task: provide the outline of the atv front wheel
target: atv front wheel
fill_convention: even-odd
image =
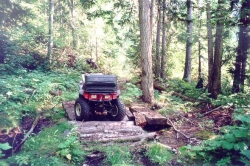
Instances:
[[[110,119],[114,121],[119,121],[123,120],[126,114],[126,111],[125,106],[123,102],[120,100],[118,99],[113,102],[111,103],[113,104],[112,107],[112,108],[109,114]]]
[[[76,118],[76,120],[81,121],[87,121],[90,117],[90,108],[87,102],[85,102],[87,101],[81,98],[78,98],[75,103],[74,109]]]

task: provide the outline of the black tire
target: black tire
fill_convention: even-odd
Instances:
[[[118,99],[113,102],[112,103],[112,109],[110,111],[109,116],[110,120],[115,121],[119,121],[123,120],[126,114],[126,111],[125,106],[123,102],[120,100]]]
[[[78,98],[75,103],[74,109],[77,122],[78,121],[85,121],[89,120],[91,114],[90,112],[90,108],[88,104],[85,99],[81,98]]]

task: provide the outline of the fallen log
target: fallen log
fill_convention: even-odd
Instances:
[[[166,90],[169,85],[168,83],[164,88],[164,85],[160,85],[159,83],[155,82],[153,82],[153,88],[161,92],[163,91],[167,91]],[[141,84],[141,80],[134,83],[136,85]]]
[[[67,123],[74,125],[78,127],[78,128],[87,129],[91,127],[95,127],[104,128],[102,129],[112,127],[116,128],[118,125],[120,128],[124,128],[134,126],[134,122],[132,121],[90,121],[84,122],[74,121],[70,121]]]
[[[152,138],[156,134],[154,133],[148,133],[138,126],[135,126],[133,121],[122,121],[118,122],[106,121],[90,121],[86,122],[70,121],[69,124],[71,124],[75,126],[76,127],[76,131],[78,134],[81,140],[85,142],[96,142],[123,141],[135,141],[143,139]]]
[[[166,91],[166,87],[162,87],[164,86],[158,84],[154,82],[153,84],[153,88],[161,92],[164,91]]]
[[[104,138],[103,137],[96,139],[90,140],[82,139],[80,139],[85,141],[83,142],[93,142],[93,141],[97,142],[101,142],[103,143],[111,141],[119,142],[132,141],[132,142],[139,141],[145,139],[154,139],[154,138],[156,134],[153,132],[151,133],[147,133],[138,135],[130,136],[115,137],[113,136],[114,137]]]
[[[78,128],[81,130],[80,133],[83,134],[101,133],[113,133],[115,131],[122,134],[131,133],[129,134],[134,133],[140,133],[141,131],[141,129],[137,127],[132,127],[128,128],[125,128],[127,129],[123,128],[119,129],[120,128],[116,129],[112,128],[113,129],[107,129],[93,128],[85,130],[85,129],[83,130],[82,128]]]

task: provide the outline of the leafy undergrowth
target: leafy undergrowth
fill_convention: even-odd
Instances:
[[[0,157],[3,158],[13,156],[5,161],[9,164],[12,160],[20,165],[24,164],[43,165],[42,163],[46,161],[50,165],[53,163],[67,163],[70,159],[71,163],[76,161],[74,153],[82,154],[79,152],[71,152],[67,153],[63,148],[61,150],[59,143],[67,139],[63,140],[62,132],[66,129],[65,125],[57,125],[62,121],[66,121],[64,111],[60,103],[64,100],[73,100],[77,97],[78,87],[78,83],[81,78],[81,73],[73,70],[68,70],[63,72],[57,71],[44,73],[40,71],[24,72],[20,75],[1,75],[0,84],[0,102],[1,106],[0,111]],[[24,136],[28,131],[30,129],[35,117],[39,117],[38,123],[33,133],[25,143],[21,149],[20,153],[16,154],[14,153],[20,144]],[[42,158],[45,160],[40,162],[37,161]],[[6,149],[6,143],[10,148]],[[73,142],[77,142],[76,140],[72,140]]]
[[[6,162],[10,164],[14,164],[16,163],[20,165],[24,164],[25,165],[36,165],[40,166],[45,165],[74,165],[84,160],[84,151],[81,147],[76,134],[71,130],[72,126],[70,126],[65,122],[63,123],[59,123],[53,127],[47,128],[37,135],[33,135],[27,140],[19,153],[7,159]]]
[[[72,99],[76,98],[78,88],[77,83],[80,79],[80,74],[76,72],[70,71],[66,73],[52,72],[44,73],[37,71],[33,71],[20,76],[16,75],[11,75],[9,76],[5,75],[1,76],[0,85],[0,102],[1,106],[0,113],[1,114],[0,118],[1,128],[8,129],[19,126],[21,121],[22,117],[27,116],[35,116],[41,113],[44,115],[48,114],[49,116],[53,116],[53,112],[61,111],[60,107],[56,107],[61,103],[62,100]],[[53,95],[54,90],[61,93],[57,95]]]
[[[85,163],[86,165],[93,166],[119,165],[124,166],[143,166],[143,165],[147,166],[168,165],[172,162],[171,159],[173,159],[175,155],[172,152],[161,146],[156,143],[145,142],[144,144],[135,146],[131,145],[131,143],[118,143],[120,144],[113,143],[109,143],[109,145],[95,144],[85,144],[85,150],[87,150],[88,155],[87,155]]]

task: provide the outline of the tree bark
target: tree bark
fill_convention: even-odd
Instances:
[[[154,22],[154,18],[155,14],[154,16],[155,12],[155,0],[151,0],[150,16],[150,20],[151,30],[151,37],[153,34]]]
[[[153,80],[152,73],[152,40],[150,22],[150,1],[148,0],[139,0],[139,11],[140,31],[140,50],[142,70],[141,85],[143,93],[143,99],[145,102],[152,103],[154,102]]]
[[[52,59],[53,43],[53,22],[54,6],[54,0],[50,0],[49,7],[49,37],[48,48],[47,55],[47,59],[50,65],[52,63]]]
[[[97,65],[98,63],[98,58],[99,60],[98,51],[98,38],[96,37],[95,52],[96,50],[95,55],[95,61]]]
[[[202,21],[200,18],[199,22],[198,33],[198,80],[202,79],[201,72],[201,27]],[[200,9],[201,0],[198,0],[198,18],[202,17],[201,16],[201,7]]]
[[[166,0],[163,0],[163,9],[162,24],[162,48],[161,63],[161,77],[164,81],[166,78],[165,70],[166,58]]]
[[[156,55],[155,70],[155,77],[158,78],[160,77],[160,69],[161,65],[160,54],[160,50],[161,46],[160,48],[161,41],[160,43],[161,33],[161,21],[162,17],[161,12],[161,0],[158,0],[158,15],[157,28],[156,43]]]
[[[208,0],[207,3],[206,7],[207,17],[207,37],[208,47],[207,45],[208,49],[208,86],[211,86],[212,81],[210,81],[211,79],[213,64],[213,36],[212,32],[211,17],[211,10],[210,1]]]
[[[187,14],[188,12],[187,21],[187,33],[186,50],[186,55],[185,64],[183,80],[188,81],[186,82],[191,82],[191,70],[192,54],[192,37],[193,25],[192,16],[193,4],[192,0],[187,0]]]
[[[75,29],[75,25],[74,22],[75,24],[74,17],[74,0],[68,0],[68,4],[70,8],[70,18],[71,16],[70,22],[69,22],[72,33],[72,38],[73,48],[76,49],[78,44],[77,37],[77,35],[75,31],[76,27]]]
[[[247,0],[242,3],[242,5],[240,18],[239,31],[239,35],[238,48],[236,60],[235,64],[234,77],[233,86],[233,90],[232,88],[233,93],[244,92],[244,86],[245,74],[247,57],[249,48],[250,48],[250,26],[249,28],[250,21],[250,17],[249,19],[250,13],[250,0]]]
[[[223,23],[224,19],[223,10],[225,10],[223,6],[224,6],[224,0],[218,0],[217,17],[218,19],[216,27],[216,35],[215,44],[214,55],[214,59],[211,78],[209,81],[211,83],[209,84],[208,91],[211,95],[211,97],[216,99],[219,94],[221,94],[221,70],[222,60],[223,42],[223,37],[224,25]]]

